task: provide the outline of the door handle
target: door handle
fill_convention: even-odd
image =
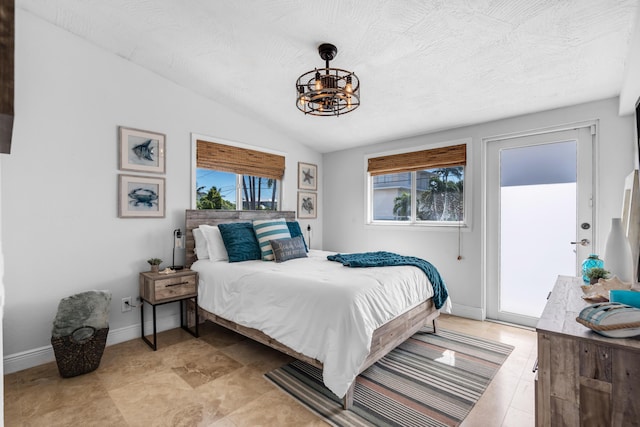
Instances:
[[[583,246],[588,246],[590,245],[590,241],[587,239],[585,238],[579,241],[574,242],[570,242],[570,244],[579,244]]]

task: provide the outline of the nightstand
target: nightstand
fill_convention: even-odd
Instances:
[[[139,273],[139,281],[140,297],[142,302],[141,311],[141,337],[154,351],[157,349],[156,306],[174,302],[180,302],[180,319],[181,327],[197,338],[198,334],[197,303],[198,292],[197,288],[198,284],[198,273],[190,270],[182,270],[175,273],[165,274],[146,272]],[[144,303],[146,302],[152,306],[153,318],[153,343],[145,337],[144,328]],[[188,320],[185,321],[186,310],[184,308],[184,303],[189,299],[194,299],[196,308],[195,331],[191,330],[188,325]]]

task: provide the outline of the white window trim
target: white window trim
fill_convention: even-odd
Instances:
[[[196,209],[197,196],[196,192],[197,178],[197,142],[198,140],[221,144],[253,150],[260,151],[267,153],[279,155],[285,157],[286,164],[286,153],[259,146],[252,145],[205,135],[195,133],[191,133],[191,188],[190,192],[191,196],[191,209]],[[280,186],[278,194],[278,206],[281,208],[284,202],[285,186],[285,175],[280,181]],[[241,183],[237,173],[236,176],[236,209],[238,206],[238,200],[240,200],[240,206],[242,206],[242,197],[238,198],[238,192],[241,196]]]
[[[405,229],[408,227],[415,229],[433,231],[439,230],[444,231],[458,230],[460,228],[466,231],[471,231],[473,214],[472,210],[473,182],[473,172],[472,161],[473,157],[472,148],[472,137],[429,144],[407,148],[365,154],[363,170],[365,176],[364,183],[365,187],[364,192],[365,195],[364,222],[365,227],[377,228],[379,227]],[[461,222],[421,222],[399,221],[373,221],[373,192],[372,185],[373,177],[367,172],[369,159],[376,157],[407,153],[456,145],[460,145],[465,143],[466,147],[465,179],[464,186],[464,220]],[[412,212],[414,207],[416,190],[415,185],[415,174],[412,174]]]

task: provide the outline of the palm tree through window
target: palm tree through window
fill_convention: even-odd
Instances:
[[[432,222],[457,223],[464,221],[464,165],[455,167],[437,168],[408,172],[378,175],[372,177],[372,212],[374,221],[396,221],[422,223]]]

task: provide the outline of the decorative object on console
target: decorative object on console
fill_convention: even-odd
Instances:
[[[119,126],[119,166],[120,170],[157,173],[165,173],[165,144],[166,136],[163,134],[142,130],[128,128]]]
[[[298,189],[317,191],[317,165],[312,164],[308,163],[298,162]]]
[[[639,171],[636,169],[626,177],[624,189],[622,215],[622,226],[630,245],[635,273],[634,278],[637,282],[639,271],[638,265],[640,258],[640,186]]]
[[[609,301],[609,295],[611,290],[628,290],[632,288],[631,284],[623,282],[616,276],[606,279],[600,278],[598,282],[592,285],[582,285],[581,287],[584,294],[582,298],[587,301],[594,303],[595,302],[602,302]]]
[[[148,177],[127,175],[119,175],[118,217],[123,218],[165,218],[165,178]]]
[[[604,336],[615,338],[622,338],[640,335],[640,309],[616,302],[605,302],[591,305],[582,309],[576,321],[581,324]]]
[[[607,270],[601,267],[593,267],[588,269],[587,270],[585,275],[587,278],[587,282],[591,285],[598,283],[600,279],[605,279],[609,278],[611,273]]]
[[[172,261],[172,265],[169,269],[176,270],[180,270],[184,268],[184,266],[175,264],[175,258],[176,248],[180,249],[184,248],[183,238],[184,236],[180,228],[173,231],[173,248]]]
[[[590,277],[586,276],[588,271],[593,268],[604,268],[604,261],[599,258],[597,254],[590,254],[582,263],[581,268],[582,276],[584,283],[590,283]],[[605,275],[600,277],[606,277]]]
[[[303,219],[317,218],[317,197],[316,193],[306,192],[298,192],[298,202],[297,217]]]
[[[621,218],[612,218],[611,229],[606,242],[604,259],[606,268],[624,282],[635,282],[633,275],[634,273],[632,254],[629,242],[622,227]]]
[[[162,263],[162,260],[158,258],[151,258],[146,261],[150,264],[152,273],[158,273],[160,264]]]
[[[633,290],[610,290],[609,293],[609,300],[612,302],[616,302],[634,307],[640,309],[640,292]]]
[[[338,51],[336,46],[325,42],[318,47],[319,56],[325,61],[325,68],[316,68],[301,75],[296,82],[296,89],[297,93],[296,104],[297,108],[304,113],[319,116],[338,116],[355,110],[360,104],[359,79],[353,72],[342,69],[329,67],[329,61],[334,59]]]

